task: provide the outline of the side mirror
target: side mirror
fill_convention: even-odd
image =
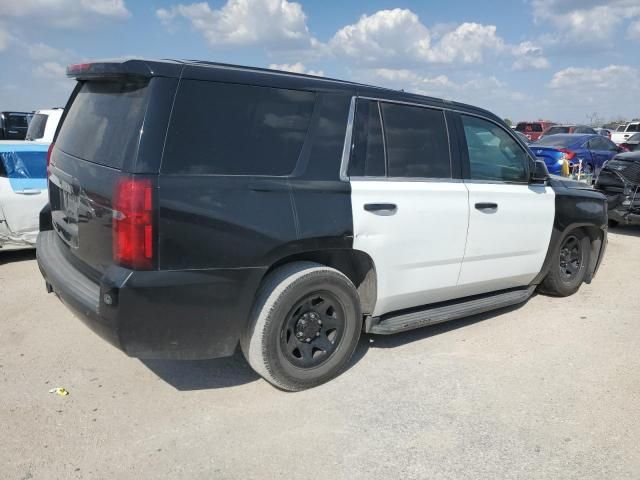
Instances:
[[[549,178],[549,173],[546,165],[544,161],[540,160],[536,160],[533,166],[530,177],[531,183],[542,184],[546,182]]]

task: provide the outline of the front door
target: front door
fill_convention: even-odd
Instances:
[[[456,294],[456,286],[464,251],[468,221],[468,193],[463,181],[453,180],[446,122],[443,110],[367,100],[358,100],[349,173],[351,179],[354,232],[354,248],[366,252],[374,261],[377,277],[377,300],[373,314],[377,316],[389,312],[449,299]]]
[[[550,241],[555,211],[555,197],[552,187],[529,184],[529,155],[513,136],[496,123],[478,117],[461,115],[464,137],[462,151],[468,155],[468,178],[465,182],[469,192],[469,227],[466,247],[458,284],[460,292],[466,296],[528,285],[541,270]]]

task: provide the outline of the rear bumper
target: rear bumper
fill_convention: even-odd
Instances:
[[[38,264],[50,292],[54,292],[69,309],[98,335],[131,356],[143,358],[190,359],[214,358],[232,355],[236,348],[241,333],[246,325],[254,295],[265,270],[261,268],[221,269],[194,271],[134,271],[111,266],[97,282],[75,267],[65,246],[53,230],[39,233],[37,244],[37,256]]]

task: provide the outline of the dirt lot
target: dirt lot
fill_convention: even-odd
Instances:
[[[68,313],[56,298],[46,294],[32,253],[0,253],[0,373],[2,380],[0,398],[0,477],[8,479],[109,478],[250,478],[260,479],[283,478],[446,478],[461,479],[532,478],[619,479],[640,477],[640,227],[613,230],[606,259],[596,280],[569,299],[555,299],[537,295],[521,307],[390,337],[363,337],[350,369],[334,382],[296,395],[279,392],[257,377],[238,355],[229,359],[195,362],[141,361],[129,358],[98,338]],[[71,395],[63,397],[47,392],[58,385],[66,387]]]

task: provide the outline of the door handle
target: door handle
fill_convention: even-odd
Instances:
[[[485,202],[475,203],[475,208],[478,210],[483,211],[487,211],[491,210],[494,211],[498,209],[498,205],[497,203]]]
[[[386,215],[394,214],[397,210],[397,205],[392,203],[369,203],[364,205],[364,210],[369,212],[381,214],[388,214]]]
[[[20,191],[16,191],[15,193],[25,195],[36,195],[41,193],[41,190],[39,189],[24,189]]]

